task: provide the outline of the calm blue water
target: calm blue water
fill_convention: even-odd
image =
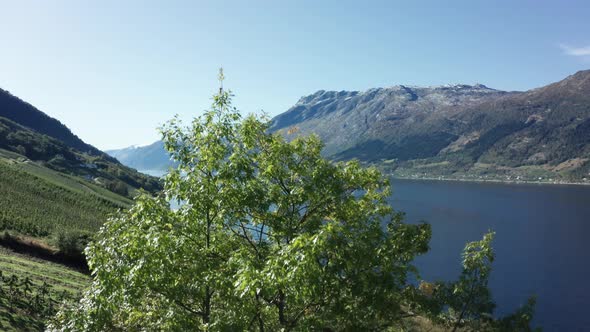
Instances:
[[[432,225],[433,232],[430,252],[416,260],[424,280],[454,280],[460,272],[460,254],[466,242],[480,239],[488,229],[496,231],[494,246],[496,257],[490,283],[494,298],[498,304],[497,313],[501,315],[512,311],[524,303],[529,295],[536,294],[538,298],[534,322],[546,331],[590,331],[590,186],[524,185],[492,184],[428,181],[394,180],[391,203],[394,208],[407,212],[407,222],[426,221]]]
[[[415,260],[424,280],[456,280],[461,270],[460,254],[466,242],[478,240],[490,229],[496,232],[494,247],[496,254],[490,285],[497,305],[496,314],[501,315],[510,313],[523,304],[530,295],[537,295],[537,304],[534,323],[547,331],[590,331],[590,186],[533,185],[529,184],[499,184],[429,181],[394,180],[391,205],[397,210],[406,212],[406,221],[413,223],[425,221],[432,225],[431,252]],[[148,172],[159,177],[161,172]]]

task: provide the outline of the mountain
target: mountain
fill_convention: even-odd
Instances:
[[[157,141],[150,145],[138,147],[136,146],[115,150],[107,150],[106,153],[120,161],[122,163],[130,167],[141,170],[165,170],[172,165],[169,155],[164,149],[164,145],[162,141]]]
[[[162,187],[159,179],[141,173],[122,164],[115,159],[81,140],[59,121],[45,114],[36,108],[3,90],[0,90],[0,232],[0,258],[3,262],[2,271],[18,283],[22,282],[25,293],[34,289],[45,291],[46,305],[36,306],[42,311],[31,311],[31,302],[2,296],[0,330],[42,330],[46,316],[39,313],[51,309],[49,303],[71,297],[72,291],[78,293],[88,282],[88,278],[82,279],[80,273],[66,269],[66,265],[85,271],[89,270],[83,251],[93,236],[107,220],[119,210],[129,208],[133,203],[132,198],[140,188],[156,194]],[[40,262],[38,258],[59,263],[52,267],[46,262]],[[16,305],[9,309],[5,304],[7,300]],[[26,253],[22,257],[15,252]]]
[[[0,90],[0,149],[11,152],[0,158],[5,160],[10,159],[11,164],[33,162],[42,167],[70,176],[75,176],[124,196],[132,197],[137,189],[142,188],[151,192],[155,192],[162,188],[158,179],[138,172],[122,164],[114,158],[84,142],[57,120],[48,116],[31,105],[13,96],[4,90]],[[6,158],[17,154],[19,158]]]
[[[373,164],[397,177],[412,178],[451,178],[473,180],[573,181],[580,182],[590,178],[590,69],[570,76],[559,82],[524,92],[511,92],[492,89],[480,84],[472,85],[457,84],[433,87],[397,86],[359,91],[320,91],[301,98],[292,108],[272,119],[271,130],[280,132],[291,140],[299,135],[318,134],[325,143],[324,155],[335,160],[358,159],[367,164]],[[148,148],[136,148],[122,162],[132,165],[140,160],[144,163],[141,168],[150,169],[166,167],[161,162],[169,158],[159,142]],[[153,159],[159,161],[153,165],[146,161]],[[144,158],[149,150],[150,158]]]
[[[523,92],[507,92],[490,89],[482,85],[454,85],[426,88],[399,86],[383,89],[373,89],[363,92],[335,92],[319,91],[312,95],[302,98],[289,110],[273,119],[272,130],[286,132],[288,128],[296,127],[295,134],[284,133],[288,137],[315,133],[325,141],[327,156],[337,160],[356,158],[379,166],[399,177],[444,177],[468,179],[582,181],[590,176],[590,70],[576,73],[559,82],[544,87]]]
[[[59,121],[50,117],[30,104],[24,101],[4,90],[0,88],[0,117],[8,119],[25,127],[27,127],[41,134],[46,135],[64,143],[64,144],[77,150],[83,152],[93,155],[102,155],[102,152],[94,147],[84,142]]]
[[[337,159],[357,158],[372,161],[384,158],[413,159],[429,156],[448,144],[455,136],[447,130],[446,118],[452,114],[486,100],[492,100],[509,93],[488,88],[482,85],[454,85],[424,88],[399,85],[388,88],[371,89],[364,92],[354,91],[320,91],[302,98],[290,110],[273,118],[271,130],[275,131],[296,126],[297,130],[291,137],[303,134],[315,133],[323,139],[325,146],[324,154]]]

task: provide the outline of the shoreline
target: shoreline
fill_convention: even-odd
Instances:
[[[512,180],[486,179],[471,179],[451,178],[429,177],[402,177],[394,175],[390,173],[388,176],[396,180],[402,180],[425,181],[438,181],[455,182],[478,183],[510,184],[515,185],[520,185],[524,184],[531,185],[551,185],[574,186],[590,186],[590,182],[568,182],[546,181],[534,181]]]
[[[395,175],[391,173],[383,173],[393,179],[400,180],[429,181],[463,182],[470,183],[484,183],[507,184],[518,184],[555,185],[582,186],[590,186],[590,181],[584,182],[571,182],[549,181],[537,181],[515,180],[487,179],[477,179],[455,178],[427,177],[403,177]],[[167,170],[162,171],[150,170],[138,170],[139,172],[153,176],[161,177],[166,174]],[[161,171],[162,175],[155,175]]]

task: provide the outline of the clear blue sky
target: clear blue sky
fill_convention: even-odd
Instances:
[[[358,90],[399,84],[434,85],[453,83],[482,83],[494,88],[509,90],[525,90],[559,80],[578,70],[590,68],[590,1],[346,1],[83,1],[0,1],[0,86],[62,121],[84,140],[102,149],[125,147],[132,144],[147,144],[159,138],[155,128],[176,113],[188,120],[209,106],[211,96],[217,88],[217,68],[223,64],[227,76],[226,85],[236,93],[235,104],[245,113],[263,110],[272,116],[285,111],[301,97],[319,90]]]

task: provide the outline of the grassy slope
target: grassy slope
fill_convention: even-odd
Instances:
[[[34,289],[40,287],[45,282],[51,286],[51,293],[56,294],[65,291],[72,297],[77,297],[84,288],[90,284],[90,277],[81,273],[58,264],[51,263],[15,253],[9,250],[0,247],[0,270],[5,278],[15,274],[22,278],[28,276],[34,285]],[[27,312],[24,307],[14,303],[9,303],[8,295],[5,294],[0,297],[0,331],[39,331],[43,329],[43,321]]]
[[[126,208],[132,203],[129,199],[115,194],[103,188],[77,177],[57,172],[22,158],[15,154],[0,149],[0,229],[8,229],[36,237],[47,237],[64,231],[77,230],[96,231],[104,222],[109,214],[120,208]]]
[[[72,149],[65,144],[51,137],[41,134],[0,116],[0,149],[4,150],[0,155],[13,154],[11,158],[15,159],[14,155],[20,156],[36,162],[40,165],[63,174],[67,174],[87,179],[104,188],[124,196],[133,197],[139,187],[153,193],[161,189],[161,185],[158,179],[138,172],[121,164],[111,157],[103,153],[99,155],[92,155]]]
[[[14,153],[0,149],[0,230],[10,230],[39,238],[44,242],[52,243],[58,234],[82,230],[93,232],[99,228],[109,215],[118,209],[127,207],[132,203],[129,199],[115,194],[99,186],[78,177],[54,171]],[[90,277],[62,265],[15,253],[0,246],[0,271],[4,279],[0,281],[0,331],[43,331],[44,324],[42,315],[33,313],[29,309],[34,295],[11,297],[6,281],[13,275],[17,276],[21,282],[27,277],[32,281],[34,290],[39,290],[45,282],[51,287],[51,297],[58,302],[64,292],[70,298],[76,298],[82,289],[90,283]],[[44,304],[44,308],[51,307]]]

